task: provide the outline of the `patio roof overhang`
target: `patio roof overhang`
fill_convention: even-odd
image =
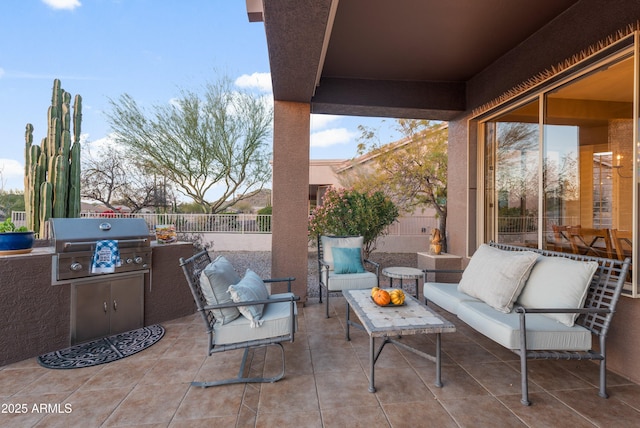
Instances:
[[[288,0],[270,1],[246,0],[249,21],[263,21],[265,27],[275,100],[310,103],[312,113],[450,120],[468,109],[467,86],[472,79],[539,30],[576,4],[580,0],[528,0],[522,1],[486,0],[458,0],[454,2],[435,0],[404,0],[391,2],[386,0]]]

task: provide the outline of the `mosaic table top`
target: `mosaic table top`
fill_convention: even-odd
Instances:
[[[377,337],[426,333],[435,333],[454,332],[456,327],[410,295],[406,295],[404,305],[382,307],[377,305],[371,298],[371,290],[365,289],[363,290],[344,290],[343,294],[348,303],[361,321],[363,326],[370,336]]]

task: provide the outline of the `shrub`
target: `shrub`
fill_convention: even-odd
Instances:
[[[322,204],[311,212],[309,223],[309,240],[317,240],[320,235],[360,235],[364,237],[364,252],[366,258],[376,247],[376,239],[384,234],[388,226],[392,224],[398,217],[398,210],[394,203],[382,192],[361,192],[351,189],[337,189],[331,188],[325,193]]]

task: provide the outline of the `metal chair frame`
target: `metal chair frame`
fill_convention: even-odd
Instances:
[[[200,288],[200,277],[202,272],[211,261],[208,251],[204,250],[186,259],[180,257],[180,263],[197,307],[197,311],[201,314],[209,338],[208,343],[208,355],[231,350],[245,349],[237,377],[223,380],[208,382],[192,382],[191,385],[205,388],[207,387],[240,383],[273,383],[283,378],[285,374],[285,357],[282,342],[293,342],[296,328],[296,303],[300,298],[291,293],[291,283],[296,279],[292,277],[262,280],[266,283],[287,283],[287,296],[252,302],[250,304],[272,304],[278,302],[290,302],[290,313],[291,325],[290,334],[262,339],[219,345],[215,345],[215,326],[216,320],[211,309],[219,309],[233,307],[246,306],[248,303],[229,303],[214,305],[208,305]],[[282,360],[281,372],[272,377],[245,377],[245,373],[250,349],[273,345],[279,347],[281,352]]]
[[[328,273],[330,266],[324,259],[324,250],[321,241],[321,236],[317,236],[318,263],[318,270],[319,292],[319,303],[323,303],[322,292],[323,287],[327,290],[326,298],[326,317],[329,318],[329,298],[330,294],[329,285],[329,277]],[[379,285],[379,272],[380,264],[365,258],[363,258],[365,265],[370,265],[375,272],[377,280],[377,285]],[[339,236],[329,235],[333,238],[349,238],[356,237],[358,236],[345,235]],[[326,270],[327,274],[327,284],[324,283],[323,274]],[[334,292],[340,292],[340,290],[331,290]]]

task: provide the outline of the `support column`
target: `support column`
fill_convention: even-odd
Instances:
[[[302,304],[307,300],[308,252],[308,224],[309,206],[308,202],[309,188],[310,113],[310,105],[306,103],[275,101],[274,106],[273,178],[272,253],[272,277],[295,276],[296,280],[293,284],[294,293],[300,296]]]

